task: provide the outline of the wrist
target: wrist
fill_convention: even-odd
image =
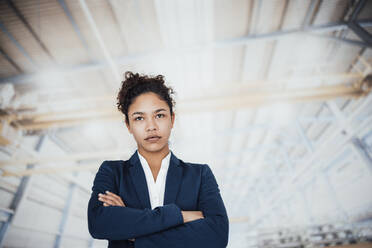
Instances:
[[[183,223],[187,222],[186,221],[186,216],[184,215],[186,215],[185,211],[182,211],[181,209],[182,220],[183,218]]]

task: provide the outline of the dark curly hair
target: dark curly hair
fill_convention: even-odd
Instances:
[[[173,109],[175,105],[175,102],[170,95],[175,93],[173,89],[165,85],[164,78],[162,75],[153,76],[141,75],[127,71],[124,75],[124,81],[123,81],[117,97],[117,104],[118,110],[122,112],[125,116],[125,122],[129,125],[128,111],[129,107],[133,102],[135,98],[143,93],[152,92],[156,94],[163,100],[167,103],[170,109],[171,116],[173,113]]]

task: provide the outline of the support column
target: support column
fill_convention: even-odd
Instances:
[[[67,199],[63,212],[62,217],[59,228],[59,235],[58,233],[54,244],[54,248],[58,248],[61,247],[61,240],[63,236],[67,222],[69,214],[71,207],[72,200],[76,186],[76,184],[72,183],[70,183],[69,186],[69,190]]]
[[[23,176],[18,187],[11,204],[10,206],[10,210],[14,211],[14,213],[9,215],[8,221],[4,223],[1,227],[0,232],[0,248],[2,248],[4,244],[5,237],[9,227],[12,223],[13,219],[16,214],[19,207],[22,203],[26,197],[28,191],[30,187],[32,178],[31,176]],[[41,150],[40,149],[44,140],[45,136],[43,133],[39,138],[34,150],[37,152]],[[34,164],[28,164],[26,169],[30,169],[34,167]]]

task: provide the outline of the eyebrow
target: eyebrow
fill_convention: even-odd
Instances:
[[[138,115],[144,115],[144,112],[134,112],[132,115],[132,116],[137,114]],[[166,111],[166,109],[161,108],[163,109],[158,109],[153,112],[156,113],[163,111]]]

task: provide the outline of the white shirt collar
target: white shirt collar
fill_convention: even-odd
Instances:
[[[163,159],[161,163],[161,167],[160,170],[164,170],[167,171],[169,166],[170,162],[171,151],[169,151],[169,152]],[[142,166],[147,165],[147,168],[151,169],[150,168],[148,164],[147,161],[138,151],[137,149],[137,153],[138,155]]]
[[[163,206],[164,201],[165,187],[167,174],[170,163],[171,151],[170,151],[167,156],[162,159],[161,166],[155,183],[150,167],[147,162],[145,158],[138,152],[137,153],[141,163],[142,168],[143,168],[146,179],[151,206],[152,210],[153,209],[158,206]]]

